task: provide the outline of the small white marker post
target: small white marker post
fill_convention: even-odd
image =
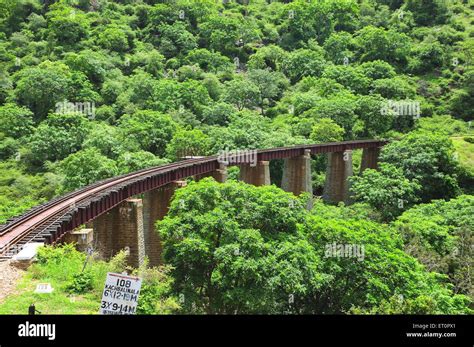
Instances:
[[[43,294],[48,294],[53,292],[54,288],[52,288],[50,283],[38,283],[35,291],[34,292],[34,293]]]

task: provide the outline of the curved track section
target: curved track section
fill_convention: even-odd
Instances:
[[[0,226],[0,260],[11,258],[21,247],[30,242],[43,242],[47,244],[54,243],[59,240],[68,232],[110,210],[128,198],[160,187],[177,180],[200,174],[211,172],[219,168],[218,156],[211,156],[197,159],[191,159],[156,167],[145,169],[128,174],[100,181],[37,206],[18,217],[8,220],[6,224]],[[258,161],[264,161],[287,158],[302,155],[307,148],[314,154],[345,151],[355,149],[379,147],[388,142],[384,140],[361,140],[343,142],[275,148],[271,149],[258,150]],[[237,161],[231,165],[244,164]]]

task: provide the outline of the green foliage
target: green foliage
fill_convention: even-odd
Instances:
[[[396,295],[402,295],[408,300],[418,302],[429,296],[429,306],[417,305],[416,313],[468,313],[468,299],[461,295],[453,295],[436,274],[428,272],[415,259],[403,252],[401,237],[394,229],[358,218],[358,210],[353,210],[356,216],[337,217],[331,210],[314,208],[312,216],[305,209],[305,202],[275,187],[257,187],[235,182],[219,184],[211,179],[205,179],[177,191],[167,217],[156,225],[164,243],[164,259],[173,267],[171,274],[175,278],[173,293],[182,298],[182,312],[189,313],[344,313],[353,310],[381,310],[384,302]],[[334,255],[329,250],[334,243],[362,247],[351,257]],[[395,313],[407,313],[405,308],[394,308]]]
[[[195,49],[189,52],[184,60],[188,64],[192,65],[196,64],[205,71],[216,73],[223,71],[227,71],[232,70],[233,66],[230,59],[222,55],[218,52],[212,52],[206,49],[199,48],[201,49]]]
[[[294,83],[298,81],[302,78],[306,76],[313,76],[320,77],[327,62],[324,59],[323,54],[321,50],[298,49],[288,54],[288,55],[282,64],[283,66],[283,71],[288,78]]]
[[[456,292],[462,293],[474,298],[474,292],[471,283],[473,273],[472,264],[474,256],[472,248],[474,224],[471,217],[474,211],[474,200],[472,196],[463,195],[449,201],[438,200],[431,203],[416,206],[402,214],[393,224],[403,235],[405,242],[405,249],[432,270],[449,275],[450,282],[454,285]]]
[[[401,169],[405,177],[409,180],[416,180],[421,186],[419,196],[423,202],[441,198],[449,199],[456,196],[459,192],[459,187],[456,179],[459,171],[458,167],[458,163],[455,159],[453,145],[449,138],[436,134],[431,134],[424,132],[415,132],[409,134],[398,141],[391,142],[383,148],[381,155],[381,160]]]
[[[167,159],[159,158],[152,153],[140,150],[139,151],[129,152],[125,152],[120,155],[116,161],[119,173],[122,174],[128,173],[136,171],[150,167],[163,165],[169,162]]]
[[[258,99],[258,95],[260,91],[257,85],[250,81],[243,78],[236,79],[226,82],[224,91],[223,100],[233,105],[240,111],[246,108],[252,108],[257,105]]]
[[[380,165],[380,170],[367,169],[363,171],[362,176],[354,176],[350,178],[351,188],[355,201],[367,203],[379,212],[385,221],[392,220],[414,204],[417,200],[416,192],[420,189],[420,186],[415,180],[411,181],[405,178],[401,169],[389,164],[384,163]]]
[[[65,191],[71,191],[106,178],[116,176],[119,172],[114,161],[104,156],[95,148],[88,148],[77,152],[69,156],[57,164],[57,172],[65,177],[63,186]]]
[[[35,67],[30,67],[19,71],[16,77],[17,81],[15,92],[17,98],[20,104],[28,107],[34,114],[36,120],[40,120],[46,117],[47,113],[53,109],[56,103],[68,99],[71,92],[72,82],[71,73],[68,67],[62,63],[46,61]]]
[[[407,57],[411,42],[409,37],[403,33],[399,33],[393,30],[386,30],[382,28],[377,28],[373,26],[367,26],[358,31],[355,38],[361,62],[362,61],[382,60],[394,64],[402,64],[406,62]]]
[[[422,0],[406,0],[406,9],[413,13],[415,22],[420,25],[440,24],[445,22],[449,18],[450,14],[446,2],[441,0],[434,0],[430,1]]]
[[[176,132],[171,140],[167,146],[166,150],[168,158],[173,161],[180,160],[180,158],[187,156],[202,156],[210,154],[209,152],[211,144],[211,142],[207,135],[206,135],[201,131],[197,129],[192,130],[180,130]]]
[[[50,8],[51,10],[47,13],[48,27],[55,40],[60,44],[69,44],[71,45],[83,39],[87,36],[89,29],[89,23],[84,13],[66,5],[61,2],[53,4]]]
[[[87,292],[93,289],[92,280],[93,282],[93,277],[91,273],[89,272],[82,272],[74,275],[73,278],[72,282],[67,286],[67,290],[71,293],[78,294],[82,294]]]
[[[89,127],[89,121],[81,114],[74,113],[68,114],[58,114],[54,113],[49,115],[47,119],[39,125],[29,140],[29,152],[27,153],[28,159],[32,164],[40,166],[48,160],[53,161],[61,160],[80,149],[88,131]]]
[[[432,71],[436,68],[440,68],[445,60],[445,53],[442,45],[438,41],[431,39],[422,42],[418,44],[412,49],[411,53],[412,57],[409,63],[408,67],[410,71],[417,73],[426,73]]]
[[[318,102],[316,106],[303,113],[302,117],[315,119],[316,120],[323,118],[330,118],[337,124],[344,129],[347,137],[349,137],[351,133],[356,119],[354,98],[351,96],[346,96],[341,93]]]
[[[314,143],[318,143],[335,142],[343,140],[344,130],[332,120],[328,118],[321,118],[312,128],[310,136],[310,139],[314,141]]]
[[[173,280],[169,275],[170,269],[169,267],[157,268],[147,268],[146,266],[142,266],[133,273],[139,276],[143,279],[139,301],[137,308],[137,313],[146,315],[155,314],[171,314],[178,310],[180,307],[175,297],[169,295],[170,293]]]
[[[25,108],[16,106],[15,104],[7,104],[0,107],[0,132],[7,136],[18,138],[26,136],[30,134],[33,130],[33,125],[32,112]]]
[[[134,275],[142,278],[142,290],[139,298],[137,314],[171,314],[179,308],[177,301],[170,293],[170,287],[173,281],[169,274],[169,268],[165,267],[155,268],[150,268],[146,261],[139,269],[131,269],[126,265],[127,257],[124,251],[119,252],[107,262],[100,260],[97,254],[93,254],[88,260],[86,269],[82,271],[86,257],[84,253],[78,252],[71,243],[58,246],[48,246],[39,248],[36,263],[30,266],[15,292],[3,300],[0,309],[0,314],[24,314],[27,307],[34,302],[38,310],[44,314],[98,314],[107,272],[121,273],[127,271]],[[54,290],[50,295],[35,294],[33,288],[38,283],[50,282]]]
[[[436,116],[431,117],[424,117],[419,119],[417,124],[417,128],[424,131],[432,133],[440,133],[447,136],[458,135],[464,134],[468,132],[468,125],[464,122],[460,120],[454,119],[448,115],[444,115]]]
[[[472,119],[472,110],[474,97],[474,69],[469,67],[462,77],[461,84],[462,88],[454,91],[451,97],[449,109],[450,109],[453,115],[467,121]]]
[[[56,176],[50,173],[43,176],[39,175],[31,175],[26,173],[18,167],[18,163],[11,161],[5,161],[0,164],[0,223],[5,223],[8,218],[15,216],[36,205],[52,198],[60,188],[60,183]]]
[[[379,96],[375,95],[359,96],[356,102],[356,109],[355,111],[361,123],[361,129],[355,129],[358,133],[359,136],[366,138],[376,138],[388,132],[393,127],[394,117],[391,113],[384,114],[381,111],[386,104],[386,100]]]
[[[98,44],[103,47],[112,51],[120,52],[124,52],[129,50],[128,38],[124,29],[114,25],[110,25],[112,26],[107,26],[104,30],[100,32],[98,39]]]
[[[120,120],[119,127],[125,138],[131,138],[138,143],[142,149],[160,156],[164,155],[165,151],[166,145],[172,138],[177,128],[177,126],[170,116],[162,113],[148,110],[143,111],[138,111],[129,115],[124,115]]]
[[[236,1],[219,4],[214,1],[99,1],[91,7],[90,0],[58,1],[0,0],[0,209],[0,223],[63,192],[112,176],[174,161],[185,155],[209,155],[224,149],[262,148],[319,142],[381,138],[392,139],[382,153],[381,171],[368,170],[353,180],[359,202],[352,207],[326,206],[318,202],[312,217],[326,216],[329,224],[324,229],[336,234],[347,226],[339,223],[353,218],[356,232],[363,221],[388,222],[416,203],[456,197],[461,191],[472,194],[474,183],[474,162],[471,125],[474,95],[472,7],[465,1],[422,0]],[[250,222],[242,221],[223,249],[216,247],[214,257],[219,260],[213,280],[225,294],[213,294],[212,312],[373,313],[446,313],[463,311],[464,300],[440,288],[436,276],[419,275],[419,267],[389,246],[390,254],[381,263],[380,274],[373,274],[370,263],[364,263],[361,290],[356,285],[345,291],[342,282],[331,282],[332,272],[352,279],[355,273],[339,271],[339,262],[332,263],[318,253],[325,246],[298,234],[288,233],[275,240]],[[465,245],[469,240],[469,230],[452,230],[431,220],[419,222],[428,229],[411,238],[403,251],[417,256],[427,267],[448,275],[457,292],[467,293],[469,258],[458,258],[446,250],[463,236]],[[159,299],[171,284],[164,272],[150,274],[150,281],[165,279],[160,285],[144,286],[142,313],[170,313],[177,309],[176,298]],[[421,118],[385,112],[387,102],[408,100],[421,103]],[[95,114],[64,114],[57,105],[61,102],[95,102]],[[312,160],[314,194],[319,195],[324,183],[325,158],[322,154]],[[185,296],[183,312],[208,312],[211,306],[200,296],[200,306],[192,308],[193,299]],[[252,256],[236,261],[228,249],[243,243]],[[272,182],[279,184],[282,167],[280,160],[271,162]],[[73,312],[66,296],[51,296],[52,303]],[[122,254],[109,265],[121,271],[126,268]],[[413,289],[415,276],[434,288]],[[257,284],[246,303],[243,291],[252,281]],[[97,312],[93,299],[87,302],[84,312]],[[399,279],[403,290],[382,282]],[[354,151],[354,168],[359,168],[360,152]],[[288,308],[289,291],[296,297],[294,305]],[[275,216],[258,217],[262,226]],[[337,289],[331,303],[329,282]],[[238,168],[231,168],[229,177],[238,178]],[[322,227],[324,221],[316,219],[314,228]],[[103,284],[93,280],[94,291]],[[347,240],[367,241],[347,235]],[[363,225],[360,230],[371,230],[372,226]],[[428,244],[440,246],[436,252]]]
[[[165,24],[161,25],[157,28],[159,35],[155,43],[158,45],[159,50],[164,56],[168,58],[173,57],[179,54],[185,54],[197,47],[196,39],[193,34],[187,31],[184,24],[180,22],[177,22],[172,25]]]
[[[257,98],[258,96],[258,105],[262,110],[262,114],[264,114],[264,107],[268,105],[272,107],[275,103],[275,100],[281,97],[282,92],[289,84],[284,75],[278,72],[274,72],[266,70],[258,69],[250,70],[248,74],[248,79],[253,82],[258,89]]]
[[[322,76],[327,79],[334,80],[348,89],[356,93],[363,94],[369,93],[368,92],[370,84],[370,79],[363,74],[363,72],[356,68],[351,66],[331,65],[326,67]]]

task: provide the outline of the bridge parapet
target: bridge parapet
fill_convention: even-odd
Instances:
[[[9,250],[12,246],[41,241],[45,243],[61,242],[65,234],[103,215],[129,199],[165,186],[173,182],[194,176],[198,179],[208,175],[215,177],[217,181],[224,182],[227,174],[226,168],[219,161],[217,155],[203,158],[194,158],[143,170],[98,182],[53,200],[36,208],[0,227],[0,259],[11,257]],[[328,187],[326,198],[332,194],[328,201],[342,201],[347,199],[341,192],[347,192],[348,163],[343,165],[340,161],[341,153],[356,149],[364,149],[362,168],[376,168],[379,148],[388,142],[384,140],[360,140],[332,143],[306,145],[258,150],[256,160],[260,163],[257,171],[244,167],[243,180],[255,184],[269,184],[270,175],[268,165],[263,163],[276,159],[286,159],[286,170],[283,188],[296,194],[306,191],[310,192],[310,174],[307,154],[315,155],[323,153],[332,153],[330,163],[331,169],[328,173]],[[236,162],[228,166],[247,164]]]

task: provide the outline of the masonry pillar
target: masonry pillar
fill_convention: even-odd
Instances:
[[[254,167],[248,164],[244,165],[240,165],[240,180],[252,185],[259,186],[266,185],[270,185],[270,174],[269,161],[258,161]]]
[[[128,259],[128,263],[132,266],[138,266],[143,262],[145,255],[145,246],[143,222],[143,204],[142,199],[135,199],[131,198],[126,200],[108,212],[98,217],[93,221],[94,237],[97,240],[99,251],[106,259],[110,258],[123,249],[128,248],[130,253]]]
[[[143,198],[143,219],[144,231],[145,253],[149,260],[150,267],[151,266],[161,265],[162,246],[161,239],[158,233],[155,229],[155,222],[164,218],[168,211],[170,203],[176,189],[186,185],[186,181],[177,181],[164,186],[144,193]]]
[[[227,179],[228,174],[227,170],[227,166],[223,164],[219,164],[219,169],[213,171],[208,173],[195,175],[194,177],[196,182],[206,177],[213,177],[216,181],[220,183],[224,183]]]
[[[310,193],[312,198],[312,193],[311,160],[310,150],[305,150],[304,155],[284,159],[282,183],[281,188],[286,191],[292,193],[297,196],[304,192]]]
[[[376,147],[372,148],[364,148],[362,153],[362,157],[360,169],[360,173],[361,173],[366,169],[368,168],[373,169],[378,169],[378,159],[380,152],[380,147]]]
[[[348,150],[344,152],[336,152],[328,153],[328,162],[326,170],[326,177],[323,195],[324,200],[331,203],[337,203],[342,201],[349,204],[349,185],[348,178],[353,174],[352,163],[352,150]]]
[[[87,251],[89,247],[93,246],[93,228],[82,228],[84,229],[74,230],[69,232],[65,234],[64,241],[66,243],[76,243],[76,250],[83,252]]]

